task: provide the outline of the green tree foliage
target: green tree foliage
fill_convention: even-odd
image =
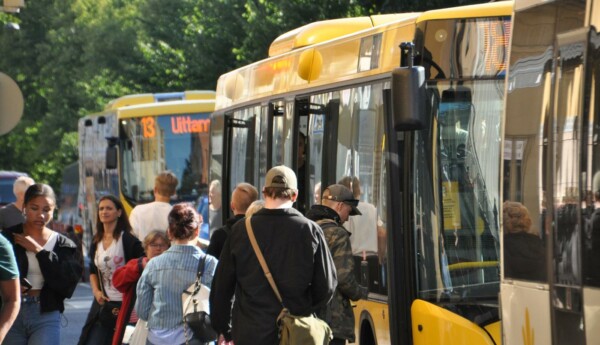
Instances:
[[[196,89],[214,89],[219,75],[246,64],[267,57],[269,45],[278,36],[294,28],[319,20],[403,11],[423,10],[472,3],[465,0],[348,0],[63,0],[27,0],[25,9],[18,15],[0,14],[0,24],[18,22],[21,30],[0,30],[0,70],[14,78],[22,89],[25,100],[25,111],[22,121],[10,134],[0,137],[0,169],[11,169],[29,172],[36,180],[49,183],[58,191],[62,169],[77,159],[77,121],[81,116],[101,110],[109,100],[131,93],[166,92]]]

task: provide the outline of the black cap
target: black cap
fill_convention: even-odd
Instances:
[[[346,186],[339,184],[333,184],[326,188],[323,194],[322,199],[334,200],[335,201],[342,202],[352,207],[352,211],[350,213],[351,216],[357,215],[361,215],[361,213],[357,208],[359,200],[355,199],[353,193]]]

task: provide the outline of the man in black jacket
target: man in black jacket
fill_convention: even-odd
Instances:
[[[237,185],[232,194],[230,206],[234,216],[228,219],[222,227],[215,230],[210,239],[210,243],[205,254],[213,255],[215,258],[219,258],[225,242],[234,224],[239,220],[245,217],[246,210],[247,210],[251,203],[258,199],[258,192],[255,187],[248,183],[243,182]]]
[[[297,177],[289,167],[277,166],[267,172],[263,194],[265,201],[265,206],[251,217],[251,223],[256,239],[275,282],[282,296],[283,304],[293,315],[307,316],[323,307],[330,299],[335,289],[337,281],[334,264],[321,230],[317,224],[307,219],[292,206],[297,197]],[[278,329],[276,321],[282,307],[265,276],[250,242],[244,222],[237,222],[233,227],[223,249],[212,285],[210,300],[211,320],[216,331],[224,335],[226,340],[234,340],[235,345],[274,345],[278,343]],[[231,305],[234,292],[235,296],[232,310]]]

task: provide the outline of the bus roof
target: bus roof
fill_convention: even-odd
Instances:
[[[149,116],[167,114],[181,114],[204,113],[210,113],[214,111],[215,105],[215,100],[200,100],[178,101],[170,101],[157,103],[141,104],[118,108],[117,113],[118,118],[131,118],[143,116]]]
[[[343,18],[320,21],[308,24],[285,33],[276,38],[272,43],[269,49],[269,57],[280,55],[296,49],[328,41],[387,23],[400,20],[413,15],[412,13],[397,14],[377,15],[367,17]]]
[[[501,2],[464,6],[421,13],[408,13],[393,15],[337,19],[312,23],[279,36],[272,44],[269,51],[270,57],[221,75],[217,85],[216,110],[278,94],[346,81],[358,78],[380,75],[399,67],[400,57],[399,43],[414,40],[417,23],[429,20],[480,17],[507,16],[512,15],[513,1],[503,1]]]
[[[92,126],[95,121],[100,121],[100,117],[108,117],[115,116],[120,119],[125,118],[132,118],[145,116],[185,114],[208,113],[212,113],[215,108],[215,100],[214,99],[202,100],[170,101],[155,103],[145,103],[127,106],[122,106],[117,109],[110,109],[97,113],[89,114],[79,119],[79,122],[84,124],[84,126]]]
[[[418,12],[398,16],[399,20],[384,22],[377,26],[362,30],[326,41],[298,48],[246,66],[222,75],[218,80],[216,109],[222,109],[229,106],[269,95],[279,94],[293,90],[299,90],[309,87],[328,84],[339,81],[379,74],[399,66],[400,52],[396,42],[409,41],[413,40]],[[283,51],[301,43],[304,38],[295,43],[291,43],[292,37],[277,38],[281,45],[279,50]],[[386,53],[375,63],[371,63],[373,47],[378,50],[386,46]],[[285,44],[289,45],[285,49],[281,47]]]
[[[113,100],[106,105],[105,110],[117,109],[122,107],[142,104],[146,104],[177,100],[208,100],[215,99],[215,92],[213,91],[201,90],[203,91],[196,90],[191,91],[178,92],[166,93],[159,93],[151,94],[153,93],[128,95]]]
[[[501,16],[508,16],[512,15],[514,3],[514,1],[506,0],[507,1],[502,1],[456,7],[452,8],[441,9],[424,12],[417,20],[418,23],[431,20],[442,19],[486,17]]]

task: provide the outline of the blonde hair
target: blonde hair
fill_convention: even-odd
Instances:
[[[532,225],[532,220],[526,207],[519,202],[509,201],[505,201],[503,205],[503,225],[505,233],[517,233],[521,232],[530,233],[534,234],[531,229]]]
[[[29,187],[35,183],[33,179],[27,176],[19,176],[15,181],[13,185],[13,192],[15,196],[22,195],[24,194]]]
[[[178,180],[175,174],[170,171],[165,171],[157,175],[155,179],[155,187],[158,193],[164,196],[170,197],[176,193],[176,188],[178,184]]]
[[[262,200],[257,200],[253,202],[252,202],[246,211],[245,215],[246,217],[250,217],[251,216],[264,207],[265,202]]]
[[[240,212],[245,213],[251,204],[258,199],[258,192],[256,188],[252,185],[248,183],[243,182],[238,184],[235,189],[232,196],[232,203],[236,210]]]

